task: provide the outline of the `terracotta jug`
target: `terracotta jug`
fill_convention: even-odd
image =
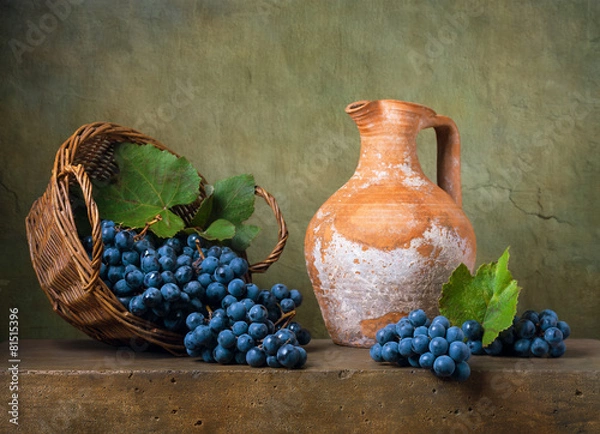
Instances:
[[[369,348],[374,342],[376,331],[387,324],[397,321],[414,309],[421,308],[431,317],[438,314],[437,304],[441,289],[453,270],[462,262],[472,271],[475,263],[476,243],[474,231],[462,209],[460,171],[460,138],[456,125],[450,118],[438,115],[433,110],[418,104],[392,100],[355,102],[345,109],[358,127],[361,140],[360,158],[354,175],[322,205],[309,224],[305,240],[305,254],[307,269],[328,331],[335,344]],[[419,131],[430,127],[435,129],[437,140],[437,186],[424,175],[417,157],[416,138]]]

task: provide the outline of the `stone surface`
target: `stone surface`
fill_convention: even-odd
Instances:
[[[463,204],[477,235],[478,264],[495,260],[511,245],[511,270],[523,288],[520,309],[554,308],[572,325],[574,337],[600,338],[598,232],[600,168],[598,147],[600,107],[600,2],[587,0],[426,1],[264,0],[131,1],[14,0],[0,2],[0,211],[0,299],[22,309],[21,335],[29,338],[82,336],[53,312],[32,271],[25,239],[24,219],[33,201],[46,189],[57,147],[81,125],[95,121],[111,121],[142,130],[186,157],[212,182],[233,174],[253,173],[258,183],[278,199],[291,234],[281,260],[256,281],[267,287],[279,281],[299,288],[307,298],[298,318],[318,336],[327,337],[304,265],[303,238],[309,221],[321,204],[352,175],[359,155],[359,140],[353,122],[343,111],[351,101],[391,98],[420,103],[454,119],[461,133]],[[277,233],[269,208],[261,203],[255,220],[264,230],[248,255],[260,261],[272,248]],[[426,174],[435,178],[435,133],[426,130],[419,135],[419,155]],[[0,313],[0,339],[6,339],[6,315]]]
[[[471,358],[472,376],[465,382],[444,381],[421,369],[399,368],[373,362],[369,357],[368,350],[336,346],[328,340],[315,340],[308,347],[308,363],[303,370],[264,369],[208,364],[189,358],[177,358],[164,354],[138,352],[125,348],[116,348],[91,340],[28,340],[19,342],[19,432],[28,433],[112,432],[147,433],[203,432],[210,433],[273,432],[315,433],[478,432],[500,433],[537,432],[546,434],[571,432],[590,433],[600,432],[600,340],[569,340],[567,353],[560,359],[524,359],[480,356]],[[11,375],[4,368],[0,374],[2,391],[6,395]],[[9,360],[6,341],[0,353],[0,360]],[[0,432],[10,427],[5,414],[0,424]]]

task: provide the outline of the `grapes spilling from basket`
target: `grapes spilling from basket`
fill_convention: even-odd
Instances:
[[[296,310],[302,303],[302,294],[296,289],[289,289],[285,284],[276,284],[270,289],[261,289],[255,284],[243,280],[248,271],[248,262],[230,248],[218,246],[202,247],[197,234],[178,236],[161,241],[149,233],[140,237],[135,231],[118,227],[113,221],[103,220],[101,224],[103,249],[100,277],[123,305],[133,314],[149,321],[164,329],[186,335],[183,340],[187,353],[193,357],[200,357],[207,362],[246,364],[257,367],[261,366],[299,368],[305,364],[307,356],[303,346],[310,342],[311,336],[309,331],[293,320]],[[90,256],[93,240],[89,235],[81,240]]]

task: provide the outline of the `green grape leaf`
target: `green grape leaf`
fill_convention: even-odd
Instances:
[[[110,219],[132,228],[142,228],[158,216],[160,220],[150,226],[150,230],[160,237],[171,237],[184,228],[184,221],[170,210],[172,206],[189,204],[198,198],[201,179],[194,167],[184,158],[177,157],[169,152],[161,150],[152,145],[138,145],[124,142],[115,149],[115,160],[120,170],[115,181],[107,185],[95,185],[94,197],[103,218]]]
[[[241,224],[236,226],[236,231],[235,235],[231,241],[231,247],[235,250],[240,252],[245,251],[260,232],[260,227],[253,225]]]
[[[198,228],[205,228],[209,221],[212,212],[214,196],[211,194],[202,201],[191,222],[190,226]]]
[[[237,226],[250,217],[254,213],[255,190],[255,185],[254,176],[247,174],[235,176],[218,181],[214,185],[214,191],[213,208],[212,212],[213,217],[226,219]]]
[[[481,323],[484,329],[482,343],[484,347],[488,345],[498,336],[500,332],[510,327],[517,310],[518,297],[521,289],[513,278],[508,268],[509,252],[508,247],[496,263],[482,264],[473,277],[463,263],[452,273],[448,282],[443,285],[439,306],[440,313],[448,318],[452,324],[460,326],[464,321],[473,319]]]
[[[216,240],[221,241],[233,238],[236,233],[236,229],[235,225],[228,221],[224,219],[218,219],[213,221],[205,231],[198,233],[201,237],[207,240]]]

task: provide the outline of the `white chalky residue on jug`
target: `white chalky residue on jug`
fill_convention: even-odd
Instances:
[[[469,257],[471,252],[467,241],[459,237],[454,231],[440,225],[433,219],[431,226],[424,232],[422,237],[413,239],[408,247],[385,252],[347,239],[332,226],[332,238],[322,247],[320,239],[315,242],[313,254],[314,262],[324,300],[339,321],[337,326],[343,334],[360,335],[360,325],[361,321],[380,317],[392,311],[407,313],[415,308],[422,308],[430,315],[436,314],[437,306],[430,300],[437,300],[442,284],[447,281],[451,273],[461,262],[453,258]],[[438,260],[432,261],[429,256],[425,257],[419,253],[419,248],[425,245],[432,246],[435,251],[439,252]],[[357,343],[371,345],[374,341],[365,337]]]

